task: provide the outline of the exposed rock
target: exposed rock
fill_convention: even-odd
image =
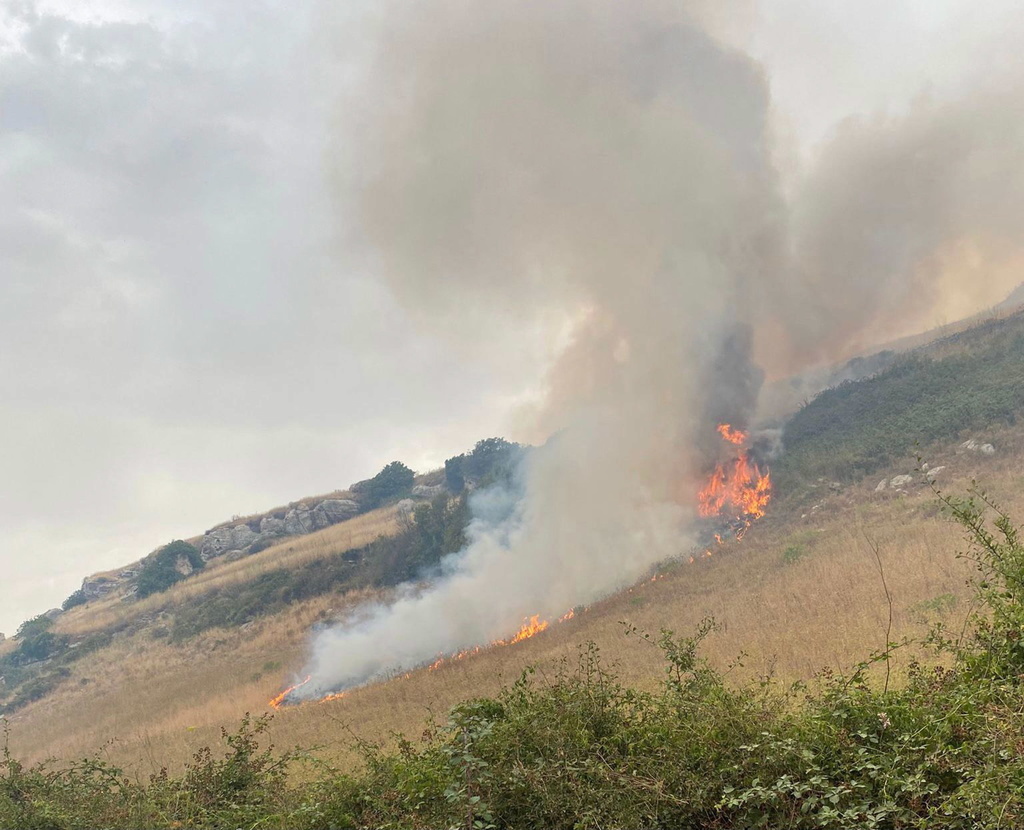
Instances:
[[[418,484],[413,487],[411,493],[414,498],[427,499],[431,499],[445,492],[447,488],[443,485],[432,485]]]
[[[182,554],[175,559],[174,570],[184,577],[191,575],[194,569],[192,564],[188,557]]]
[[[63,613],[62,609],[58,608],[53,608],[43,613],[45,614],[41,615],[50,620],[54,620],[58,617]]]
[[[921,471],[927,473],[930,465],[927,463],[922,463],[921,466]]]
[[[960,445],[956,452],[961,455],[965,452],[979,452],[990,457],[996,453],[996,448],[990,443],[983,443],[975,439],[970,439]]]
[[[339,499],[328,499],[319,503],[311,512],[312,523],[316,529],[321,529],[346,520],[356,515],[359,511],[359,506],[355,501]]]
[[[302,504],[289,510],[284,517],[285,531],[288,535],[301,535],[311,533],[315,528],[310,513],[309,509]]]
[[[285,523],[283,518],[278,518],[271,516],[267,516],[262,519],[260,523],[260,534],[261,538],[268,538],[286,535]]]
[[[890,486],[893,489],[899,489],[910,485],[914,479],[912,475],[900,475],[891,479]]]
[[[138,576],[141,568],[133,566],[123,569],[117,573],[120,579],[130,579]]]
[[[946,468],[945,466],[941,466],[932,468],[926,471],[926,477],[929,482],[933,482]]]
[[[889,479],[884,479],[876,486],[875,491],[877,493],[883,492],[887,490],[889,486]]]
[[[112,592],[119,584],[118,580],[105,576],[86,577],[83,581],[81,589],[85,598],[89,601],[101,598]]]
[[[415,510],[416,504],[413,499],[407,498],[398,502],[396,506],[399,512],[407,514],[411,513]]]
[[[838,493],[842,491],[842,484],[839,482],[831,482],[829,485],[829,489],[833,492]]]
[[[243,550],[253,543],[259,536],[247,525],[244,524],[232,527],[221,527],[207,533],[201,543],[200,554],[205,561],[223,554],[229,551]]]

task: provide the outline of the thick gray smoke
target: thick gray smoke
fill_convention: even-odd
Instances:
[[[825,360],[848,356],[886,338],[909,334],[966,316],[997,303],[1024,279],[1024,177],[1018,160],[1024,143],[1024,86],[1018,78],[992,77],[992,88],[976,90],[968,97],[945,101],[921,100],[903,117],[843,124],[797,192],[791,209],[792,264],[773,305],[792,348],[789,366],[797,369],[812,356]]]
[[[744,424],[752,415],[761,378],[751,359],[758,352],[778,365],[843,354],[872,325],[884,323],[913,291],[938,286],[937,257],[981,222],[1005,218],[970,187],[975,173],[1010,193],[999,173],[1019,178],[1001,141],[989,142],[991,170],[976,171],[969,122],[931,112],[900,124],[847,128],[811,175],[786,190],[797,195],[786,205],[773,167],[768,83],[751,59],[718,43],[677,0],[419,0],[376,3],[377,19],[364,21],[357,38],[374,46],[344,105],[337,158],[348,254],[387,280],[415,317],[472,349],[511,325],[526,328],[552,312],[574,322],[571,339],[546,377],[547,393],[535,423],[551,440],[520,470],[520,493],[476,493],[470,545],[447,562],[442,579],[316,638],[306,695],[345,688],[456,649],[511,634],[532,613],[550,619],[637,579],[655,563],[685,549],[696,482],[705,469],[717,420]],[[1017,215],[1003,229],[1021,231],[1019,189],[1013,191]]]

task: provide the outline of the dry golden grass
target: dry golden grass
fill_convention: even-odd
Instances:
[[[662,580],[642,583],[527,641],[350,693],[343,700],[286,709],[276,715],[273,737],[278,745],[322,746],[325,755],[343,764],[352,761],[351,736],[382,740],[395,730],[417,735],[430,711],[441,714],[460,699],[491,693],[532,664],[549,673],[564,659],[573,660],[578,644],[594,640],[625,681],[648,688],[662,678],[659,651],[625,635],[622,621],[656,633],[661,627],[689,633],[705,616],[714,616],[722,628],[706,643],[705,653],[718,667],[730,666],[741,653],[748,655],[732,675],[741,680],[773,671],[783,681],[812,678],[822,667],[845,668],[885,645],[889,609],[872,546],[877,546],[893,600],[893,640],[921,634],[931,618],[959,626],[968,614],[970,565],[955,555],[962,546],[959,529],[939,516],[934,497],[926,488],[905,496],[872,492],[881,475],[836,495],[822,488],[823,507],[808,515],[795,508],[774,511],[741,541],[728,544],[710,558],[670,568]],[[367,594],[325,597],[293,606],[283,614],[251,624],[246,630],[211,631],[179,647],[138,632],[79,662],[69,683],[52,696],[19,712],[12,720],[15,752],[30,759],[78,757],[117,737],[105,750],[109,757],[141,775],[164,765],[179,766],[199,747],[217,741],[221,724],[231,728],[246,711],[258,712],[303,665],[309,626],[371,597]],[[1024,490],[1017,460],[1024,454],[1024,431],[986,434],[1001,450],[995,458],[934,452],[930,463],[948,466],[941,480],[948,491],[963,492],[972,478],[983,480],[1013,515],[1024,516]],[[895,655],[897,674],[917,652],[909,648]],[[927,610],[931,601],[948,596],[941,613]],[[783,552],[795,546],[804,554],[790,562]]]
[[[306,536],[286,538],[279,543],[256,554],[231,561],[225,557],[211,560],[201,572],[163,592],[132,603],[124,603],[118,594],[72,609],[60,617],[55,629],[70,635],[80,635],[115,625],[119,623],[173,608],[185,602],[198,601],[205,593],[246,583],[271,570],[297,567],[342,552],[361,547],[380,536],[395,532],[398,527],[398,513],[396,507],[387,507],[367,513]]]

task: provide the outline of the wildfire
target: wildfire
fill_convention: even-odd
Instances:
[[[530,638],[549,628],[551,624],[548,620],[542,620],[538,614],[524,620],[523,624],[515,634],[505,639],[498,639],[485,646],[477,646],[463,650],[453,654],[440,656],[425,668],[429,671],[435,671],[447,663],[463,659],[481,653],[486,648],[512,645]],[[287,705],[290,694],[310,682],[311,677],[307,676],[304,680],[286,689],[267,703],[276,711]],[[345,698],[348,692],[335,692],[319,698],[315,701],[321,703]],[[575,617],[575,610],[571,609],[558,619],[557,624],[569,621]],[[412,673],[405,673],[402,678],[409,678]]]
[[[310,682],[312,675],[308,676],[302,681],[286,689],[273,699],[269,701],[268,705],[272,707],[275,711],[280,709],[284,704],[289,695],[294,691]]]
[[[746,441],[748,437],[747,433],[740,430],[734,430],[730,424],[719,424],[717,430],[724,440],[736,446],[742,446]]]
[[[510,638],[493,640],[486,648],[514,645],[538,634],[550,627],[551,623],[546,620],[541,620],[539,615],[534,615],[524,620],[520,629]],[[449,662],[460,660],[477,654],[484,650],[485,646],[478,646],[445,656],[440,656],[426,668],[430,671],[435,671]],[[557,623],[567,622],[575,617],[575,611],[571,609],[558,619]]]
[[[757,463],[751,460],[748,450],[743,447],[748,438],[747,433],[734,429],[728,424],[721,424],[717,429],[723,440],[739,448],[736,458],[729,462],[718,464],[706,484],[698,493],[698,512],[703,517],[726,516],[738,520],[743,526],[737,535],[741,535],[754,521],[763,517],[771,498],[771,480],[770,471],[766,469],[762,472]],[[715,536],[721,542],[720,533]]]

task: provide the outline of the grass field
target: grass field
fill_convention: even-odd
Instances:
[[[664,627],[687,633],[705,616],[714,616],[722,628],[707,642],[706,653],[721,668],[746,655],[732,671],[739,679],[773,672],[785,681],[811,679],[823,667],[845,667],[885,644],[890,609],[872,547],[877,547],[893,604],[892,640],[923,633],[928,620],[941,619],[955,627],[967,614],[969,566],[956,558],[960,532],[940,517],[932,491],[918,485],[907,496],[873,492],[881,473],[835,493],[823,485],[791,499],[755,527],[742,542],[731,542],[706,559],[667,568],[662,579],[637,585],[526,642],[354,692],[342,700],[282,710],[276,717],[272,734],[279,745],[322,746],[324,756],[343,763],[351,757],[352,737],[386,740],[394,730],[417,735],[430,712],[440,715],[460,699],[492,692],[531,664],[548,673],[564,659],[573,659],[579,644],[594,640],[628,683],[651,687],[661,678],[661,653],[625,635],[623,622],[654,632]],[[241,629],[213,630],[180,644],[154,638],[150,627],[118,637],[112,645],[75,663],[71,679],[54,694],[12,716],[12,747],[23,759],[75,758],[105,745],[104,754],[142,776],[163,765],[182,765],[197,747],[216,741],[221,724],[230,727],[247,711],[260,712],[303,665],[309,627],[373,596],[363,594],[329,595],[293,605],[284,613],[254,621]],[[972,479],[982,480],[1011,513],[1024,516],[1019,460],[1024,454],[1024,431],[1008,427],[983,436],[1000,448],[995,457],[955,453],[955,444],[929,454],[931,464],[947,466],[940,483],[949,490],[964,490]],[[287,544],[276,555],[306,561],[341,544],[355,544],[394,527],[394,515],[382,511]],[[270,548],[254,557],[218,567],[158,598],[163,603],[201,602],[204,586],[248,578],[253,569],[281,565]],[[60,620],[64,630],[84,630],[109,614],[143,614],[146,610],[113,605],[78,609]],[[892,475],[911,471],[914,461],[909,458],[885,472]],[[915,653],[910,649],[896,655],[897,673]]]

